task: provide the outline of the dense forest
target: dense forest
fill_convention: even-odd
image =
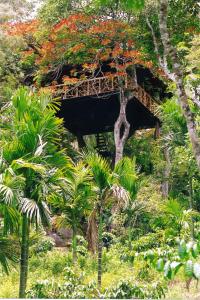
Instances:
[[[200,299],[198,283],[200,276],[200,27],[200,3],[196,0],[19,0],[1,0],[0,5],[0,298],[50,298],[81,299],[85,298],[120,299]]]

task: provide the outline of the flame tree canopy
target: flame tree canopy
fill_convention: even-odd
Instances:
[[[74,83],[80,79],[82,80],[95,75],[97,71],[101,74],[101,66],[106,62],[109,67],[105,75],[113,74],[123,75],[129,66],[136,64],[143,65],[149,68],[153,68],[153,63],[142,54],[142,49],[137,49],[134,41],[135,29],[123,21],[108,19],[104,20],[98,17],[78,13],[69,16],[50,28],[40,23],[36,20],[25,23],[19,23],[9,26],[8,34],[13,35],[20,35],[26,43],[26,45],[21,54],[24,66],[31,65],[34,69],[35,80],[39,84],[49,73],[54,73],[57,78],[64,66],[71,66],[70,71],[61,79],[67,83]],[[161,70],[157,69],[158,73],[162,74]]]

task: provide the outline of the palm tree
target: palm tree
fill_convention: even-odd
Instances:
[[[122,186],[122,182],[125,187],[131,184],[132,177],[127,176],[127,182],[125,177],[120,176],[120,171],[118,175],[117,172],[120,168],[119,161],[114,170],[112,171],[107,161],[103,158],[96,154],[91,154],[86,157],[86,161],[91,169],[93,177],[95,194],[96,194],[93,210],[89,219],[89,225],[88,232],[92,235],[91,240],[96,236],[97,236],[98,267],[98,287],[101,288],[102,274],[102,243],[103,221],[103,213],[104,209],[113,203],[117,204],[119,206],[127,205],[130,196],[128,191]],[[97,217],[98,223],[98,234],[94,234],[97,228],[95,220]],[[127,163],[124,159],[124,168],[125,168],[130,159],[127,159]]]
[[[20,88],[13,97],[7,113],[8,117],[8,121],[7,126],[4,125],[3,135],[1,143],[2,145],[2,159],[4,167],[0,176],[2,183],[0,187],[0,197],[2,203],[16,206],[21,215],[21,249],[20,272],[20,277],[19,298],[25,298],[26,287],[28,272],[28,267],[29,233],[31,224],[35,223],[37,227],[40,223],[46,226],[50,223],[50,213],[47,204],[47,199],[50,194],[58,191],[59,182],[62,181],[62,174],[61,167],[67,167],[68,161],[63,154],[58,151],[59,135],[62,130],[62,121],[55,117],[55,111],[57,104],[44,94],[39,96],[31,94],[27,89]]]
[[[139,184],[138,177],[136,170],[136,165],[135,158],[131,159],[127,157],[125,157],[119,161],[116,165],[114,169],[114,171],[118,176],[118,180],[120,185],[124,187],[129,193],[130,196],[126,206],[121,208],[125,213],[126,218],[125,221],[125,226],[127,227],[128,231],[128,236],[129,248],[131,249],[132,245],[131,240],[132,242],[132,235],[131,230],[135,223],[138,215],[141,211],[142,207],[141,206],[141,202],[139,206],[136,200],[135,202],[137,193],[140,187],[141,183]]]
[[[56,197],[51,197],[50,202],[53,206],[58,208],[63,213],[56,218],[56,225],[58,228],[71,227],[72,229],[72,244],[73,262],[75,262],[77,257],[77,250],[76,252],[77,244],[77,231],[82,229],[81,222],[88,214],[91,209],[90,203],[93,196],[91,185],[91,176],[89,170],[82,161],[81,161],[76,164],[74,163],[71,164],[70,173],[65,179],[65,184],[62,185],[61,199],[56,194]]]

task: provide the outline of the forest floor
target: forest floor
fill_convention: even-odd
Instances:
[[[56,281],[63,282],[64,275],[63,271],[66,265],[70,264],[69,255],[63,250],[53,249],[55,250],[35,256],[30,257],[29,267],[28,290],[37,280],[52,279]],[[138,277],[139,272],[141,275],[141,264],[137,263],[133,265],[127,262],[120,262],[113,253],[104,253],[103,260],[103,267],[102,288],[104,289],[116,284],[120,280],[125,280],[131,278],[137,282],[141,281]],[[200,287],[196,287],[196,282],[191,282],[190,291],[186,290],[186,285],[181,273],[175,280],[169,283],[168,287],[168,291],[166,295],[166,299],[181,300],[191,299],[200,300]],[[0,273],[0,298],[18,298],[18,289],[19,275],[18,268],[12,267],[9,275],[7,275]],[[80,257],[78,261],[79,269],[85,272],[84,283],[87,283],[95,280],[97,276],[96,271],[96,261],[93,257],[87,258]],[[160,274],[152,272],[149,276],[151,276],[152,280],[159,279]],[[143,279],[142,282],[150,282],[151,280]]]
[[[196,282],[193,282],[191,283],[189,291],[186,288],[186,283],[180,279],[179,279],[171,282],[169,286],[168,292],[166,296],[166,300],[186,300],[191,299],[196,300],[200,300],[200,287],[196,287]]]

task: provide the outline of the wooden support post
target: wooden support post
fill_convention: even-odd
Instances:
[[[155,127],[154,135],[154,139],[158,139],[160,136],[160,124],[157,120]]]
[[[114,89],[114,85],[113,76],[111,79],[111,88],[113,92]]]
[[[101,92],[101,79],[98,80],[99,84],[99,95]]]
[[[76,97],[78,97],[78,87],[76,87]]]
[[[79,149],[83,149],[82,148],[86,147],[86,144],[82,135],[78,133],[76,136],[77,136],[77,140]]]

